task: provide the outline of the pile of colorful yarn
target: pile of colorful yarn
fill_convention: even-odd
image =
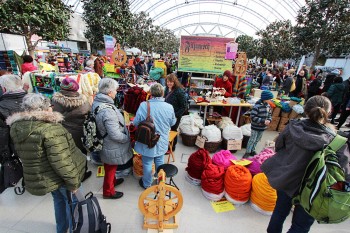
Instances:
[[[224,195],[224,180],[225,172],[224,167],[215,165],[216,164],[207,164],[207,165],[204,170],[201,177],[201,182],[202,192],[204,196],[208,199],[212,201],[219,201]]]
[[[247,167],[253,176],[257,174],[262,172],[260,168],[262,163],[267,159],[271,157],[275,154],[275,151],[269,148],[266,148],[252,158],[248,158],[253,162],[247,166]]]
[[[201,183],[201,177],[204,169],[208,164],[212,163],[211,158],[208,151],[202,148],[200,148],[189,157],[188,164],[186,170],[187,171],[186,180],[190,182],[191,184],[196,185],[200,185]]]
[[[228,201],[234,204],[239,205],[245,204],[249,199],[250,195],[252,179],[252,176],[250,172],[246,167],[239,165],[232,165],[226,170],[224,185],[225,183],[225,196]]]
[[[234,155],[233,156],[229,150],[221,150],[213,155],[212,160],[213,164],[224,167],[224,168],[226,171],[228,167],[232,165],[231,159],[232,160],[237,160],[237,159]]]
[[[271,187],[265,174],[263,173],[259,173],[253,177],[251,194],[250,199],[251,203],[251,207],[258,212],[265,215],[272,215],[273,210],[274,210],[277,197],[277,193],[276,190]]]

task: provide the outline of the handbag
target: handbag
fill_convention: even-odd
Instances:
[[[23,176],[23,169],[22,164],[18,156],[13,155],[12,157],[8,152],[4,152],[3,155],[3,163],[1,164],[0,171],[0,193],[4,192],[3,191],[9,187],[14,187],[20,181]],[[23,194],[24,190],[19,190],[17,194]]]

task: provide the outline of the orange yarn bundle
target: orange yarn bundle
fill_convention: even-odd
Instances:
[[[242,204],[246,203],[249,199],[250,195],[252,179],[252,176],[250,172],[246,167],[239,165],[231,165],[227,170],[225,176],[225,196],[227,200],[235,204]]]
[[[256,205],[257,206],[252,208],[256,210],[261,213],[265,214],[269,214],[271,215],[275,207],[277,197],[277,193],[276,190],[271,187],[265,174],[264,173],[260,173],[256,175],[255,175],[252,182],[252,188],[251,195],[250,200],[251,198],[251,203]],[[260,208],[260,210],[256,208],[256,207]]]
[[[138,179],[139,178],[143,176],[143,172],[142,157],[140,154],[134,154],[133,161],[133,171],[134,177],[135,175]],[[152,167],[152,173],[156,172],[155,171],[155,165],[153,162]]]

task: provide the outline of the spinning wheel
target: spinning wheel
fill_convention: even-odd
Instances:
[[[242,76],[246,75],[247,65],[247,58],[246,53],[242,52],[238,53],[238,58],[236,60],[234,74],[236,76]]]
[[[112,53],[111,58],[114,64],[118,66],[121,66],[125,64],[127,60],[127,56],[125,52],[126,51],[121,50],[120,48],[120,44],[117,44],[116,46],[116,50]]]
[[[140,195],[138,205],[140,210],[144,216],[144,223],[143,227],[148,228],[157,229],[162,232],[164,228],[165,229],[177,228],[178,224],[176,223],[175,216],[181,209],[183,205],[183,199],[182,195],[178,189],[165,183],[165,174],[164,170],[160,170],[158,174],[158,178],[159,184],[152,186],[148,188]],[[169,222],[173,217],[173,223]],[[153,223],[155,219],[156,223]]]

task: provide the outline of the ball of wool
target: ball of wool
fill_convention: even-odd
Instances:
[[[180,132],[185,134],[192,135],[197,135],[200,133],[200,129],[203,128],[203,121],[198,114],[192,114],[190,115],[186,115],[181,118],[179,126]]]
[[[205,126],[203,130],[202,131],[202,136],[205,136],[207,140],[207,142],[217,142],[221,140],[221,132],[219,128],[218,128],[214,125],[208,125],[210,126]]]
[[[237,160],[237,159],[234,155],[233,156],[229,150],[221,150],[213,155],[212,160],[213,164],[224,167],[225,171],[229,166],[233,165],[232,164],[231,160]]]
[[[248,158],[248,160],[252,161],[252,163],[248,165],[247,166],[248,170],[250,171],[253,176],[257,174],[262,172],[260,166],[261,168],[261,164],[252,158]]]
[[[224,129],[226,126],[230,125],[234,125],[234,124],[231,119],[232,118],[226,117],[222,117],[222,119],[217,125],[220,129]]]
[[[238,165],[231,165],[227,170],[225,176],[224,185],[225,183],[225,197],[231,202],[235,204],[243,204],[249,200],[251,187],[252,177],[251,173],[250,172],[246,167]]]
[[[242,130],[236,126],[234,125],[229,125],[224,128],[222,133],[223,137],[224,138],[228,140],[232,139],[237,140],[241,140],[243,137]]]
[[[273,151],[273,150],[269,148],[266,148],[259,153],[253,157],[253,161],[254,160],[260,164],[261,164],[267,159],[273,156],[274,154],[275,156],[275,151]]]
[[[251,124],[246,124],[240,127],[243,135],[248,136],[250,137],[251,135]]]
[[[277,198],[277,194],[276,190],[271,187],[265,174],[264,173],[260,173],[256,175],[255,175],[252,181],[252,187],[250,201],[251,199],[251,203],[255,204],[256,210],[261,210],[260,213],[271,215],[275,207],[276,200]]]
[[[201,185],[203,190],[209,193],[218,195],[219,194],[223,193],[224,189],[224,180],[225,172],[224,167],[215,165],[216,164],[208,164],[203,171],[201,178]]]
[[[186,170],[189,176],[196,179],[201,179],[201,176],[203,171],[207,164],[208,164],[212,163],[211,158],[208,151],[202,148],[200,148],[189,157],[188,164]]]

